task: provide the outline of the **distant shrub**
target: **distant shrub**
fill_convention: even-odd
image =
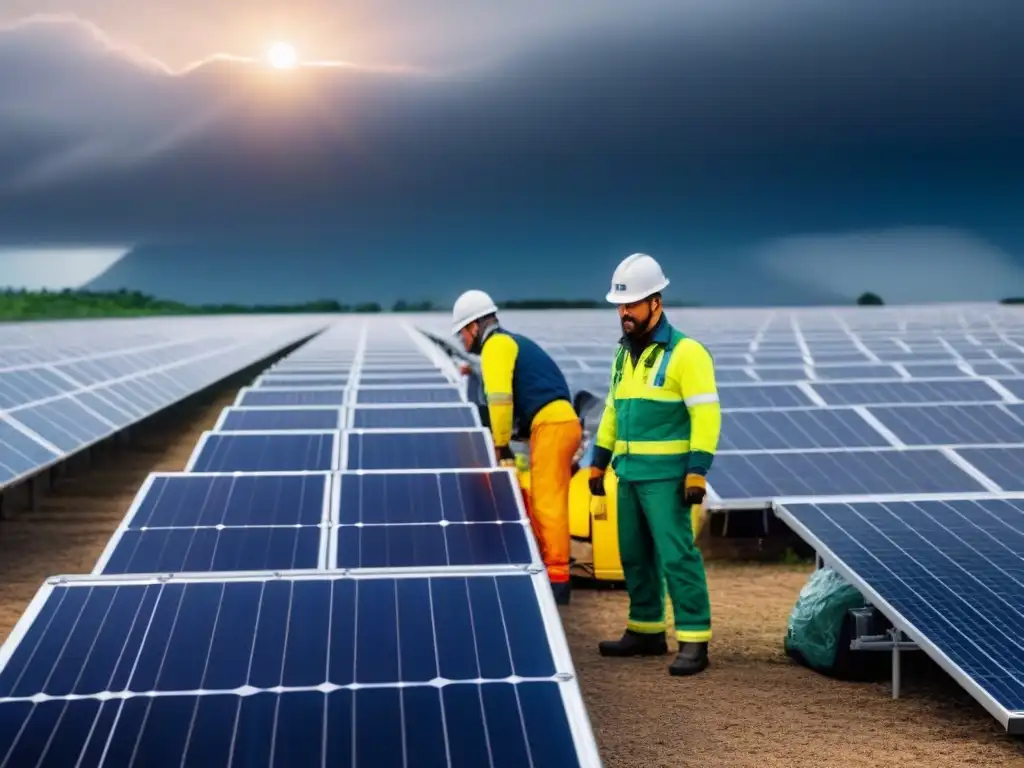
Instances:
[[[860,306],[880,306],[884,305],[884,301],[878,294],[871,292],[865,292],[857,298],[856,304]]]

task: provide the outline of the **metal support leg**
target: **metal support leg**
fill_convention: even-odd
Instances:
[[[900,694],[901,670],[900,664],[901,656],[901,644],[902,634],[900,630],[894,628],[889,630],[889,634],[893,641],[892,652],[892,699],[898,699]]]
[[[40,492],[40,481],[38,475],[30,479],[28,488],[29,498],[29,505],[32,512],[38,512]]]

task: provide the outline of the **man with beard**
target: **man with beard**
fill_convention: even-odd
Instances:
[[[528,434],[530,478],[530,520],[551,584],[556,603],[562,605],[570,603],[570,553],[569,494],[573,460],[582,438],[581,424],[572,404],[569,386],[556,363],[539,345],[524,336],[504,330],[498,322],[496,305],[487,293],[471,289],[460,296],[453,307],[452,334],[459,336],[466,351],[479,356],[490,426],[500,466],[515,466],[515,456],[509,445],[517,424],[521,433]]]
[[[667,654],[664,583],[672,602],[678,652],[668,671],[673,675],[696,675],[708,666],[707,648],[711,635],[709,598],[702,556],[693,539],[691,512],[705,499],[705,479],[717,447],[721,418],[712,357],[703,345],[672,327],[663,313],[662,292],[669,284],[659,264],[647,254],[632,254],[615,269],[607,301],[617,305],[623,334],[614,362],[611,383],[594,448],[590,486],[595,513],[604,502],[604,474],[611,460],[618,479],[617,510],[620,553],[629,599],[627,628],[620,640],[600,642],[602,656],[642,656]]]

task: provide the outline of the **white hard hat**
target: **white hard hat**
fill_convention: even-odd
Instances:
[[[456,335],[469,324],[485,316],[496,313],[498,309],[495,303],[487,293],[475,289],[464,292],[455,302],[452,312],[452,335]]]
[[[658,262],[649,255],[636,253],[623,260],[614,271],[611,282],[611,289],[606,297],[607,301],[614,304],[631,304],[661,291],[669,285],[669,281],[665,276]]]

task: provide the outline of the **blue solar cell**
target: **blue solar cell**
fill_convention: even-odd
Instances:
[[[1014,376],[1018,375],[1016,370],[1009,364],[1004,362],[991,360],[971,361],[971,367],[977,376]]]
[[[764,367],[752,368],[759,378],[755,379],[747,376],[744,381],[749,382],[758,380],[768,382],[795,382],[805,380],[808,378],[807,372],[803,366],[788,366],[786,367]]]
[[[332,430],[340,428],[341,410],[337,408],[292,408],[272,409],[228,408],[220,427],[221,431],[267,431],[290,430]]]
[[[472,428],[478,426],[476,409],[469,405],[462,407],[407,407],[385,408],[381,407],[363,408],[355,408],[353,412],[353,427],[372,429],[388,428],[392,429],[405,428],[421,429],[426,428],[456,428],[461,427]]]
[[[899,375],[892,366],[888,365],[872,364],[874,365],[837,365],[817,366],[813,369],[817,378],[823,380],[850,379],[872,379],[877,380],[900,379]]]
[[[362,469],[366,470],[480,468],[493,466],[493,454],[483,431],[479,430],[444,432],[347,433],[347,469]]]
[[[483,565],[523,565],[536,564],[529,546],[525,522],[510,523],[485,523],[418,525],[341,526],[337,528],[336,568],[400,568]]]
[[[132,416],[103,397],[100,390],[79,393],[73,398],[118,427],[123,427],[132,421]]]
[[[458,389],[452,386],[433,388],[426,387],[417,388],[358,389],[356,397],[359,404],[428,403],[451,403],[463,401]]]
[[[886,602],[890,620],[899,621],[934,659],[950,663],[982,690],[974,693],[977,699],[992,701],[1005,712],[1017,712],[1006,726],[1019,732],[1024,724],[1024,650],[1017,640],[1024,635],[1024,565],[1024,505],[1021,501],[980,500],[841,504],[789,505],[778,513],[806,537],[859,578],[876,603]]]
[[[436,385],[442,387],[451,385],[451,380],[439,372],[434,374],[410,375],[386,375],[362,372],[359,381],[360,386],[389,386],[398,387],[428,385]]]
[[[1011,379],[1004,378],[999,380],[999,383],[1006,389],[1010,391],[1013,395],[1019,399],[1024,399],[1024,379],[1019,378]]]
[[[0,420],[0,482],[7,482],[27,474],[56,460],[58,455],[21,431],[5,420]]]
[[[960,449],[956,452],[998,485],[1005,491],[1024,491],[1024,448],[975,448]]]
[[[890,443],[854,411],[819,409],[786,411],[743,411],[730,414],[723,422],[719,450],[764,450],[850,447],[886,447]]]
[[[913,378],[952,378],[969,377],[970,375],[956,365],[955,361],[950,363],[905,363],[904,368]]]
[[[740,383],[751,383],[757,380],[744,369],[740,368],[726,368],[718,367],[716,370],[716,379],[719,384]],[[605,381],[602,386],[607,390],[608,380],[609,376],[605,376]]]
[[[300,389],[324,387],[344,388],[349,380],[344,376],[286,377],[267,375],[257,384],[261,388],[279,388]]]
[[[841,451],[808,453],[730,454],[718,456],[709,479],[716,493],[723,499],[768,499],[780,497],[963,492],[987,490],[937,450],[879,450],[875,451]]]
[[[271,472],[308,470],[313,471],[325,471],[333,468],[333,458],[335,433],[254,433],[209,433],[196,450],[189,470],[195,472]]]
[[[10,412],[10,417],[22,424],[62,451],[70,453],[111,434],[116,429],[100,419],[72,398],[61,398],[40,404],[26,407]]]
[[[154,475],[140,493],[134,513],[127,523],[130,528],[163,527],[273,525],[317,525],[324,519],[327,493],[325,475],[199,475],[179,474]]]
[[[404,366],[382,365],[377,365],[371,362],[365,362],[361,367],[361,377],[388,376],[431,375],[438,373],[439,369],[435,366],[425,362],[421,365],[408,365]]]
[[[116,538],[114,548],[97,572],[107,574],[254,571],[265,570],[313,569],[319,566],[322,533],[318,527],[299,527],[261,526],[226,528],[160,528],[143,530],[129,529]]]
[[[442,472],[366,474],[346,473],[341,474],[338,520],[343,526],[355,524],[386,525],[451,522],[456,523],[478,523],[517,522],[523,518],[517,499],[518,489],[514,488],[508,472],[503,470],[480,472]]]
[[[42,368],[33,368],[0,372],[0,409],[7,409],[45,399],[51,398],[70,391],[76,387],[65,379],[57,374]]]
[[[408,473],[363,475],[345,473],[341,479],[337,557],[337,568],[457,566],[462,565],[529,564],[537,560],[530,551],[525,524],[509,474],[504,471],[488,472]]]
[[[313,765],[432,766],[449,765],[552,768],[570,768],[581,765],[572,740],[558,682],[539,682],[452,685],[439,689],[429,687],[345,689],[332,692],[262,693],[244,697],[233,695],[184,695],[107,701],[81,700],[0,704],[0,740],[12,746],[11,765],[74,765],[84,768],[117,765],[165,765],[170,754],[175,764],[188,768],[215,765],[255,765],[282,768]]]
[[[972,402],[993,402],[1003,399],[982,380],[965,379],[960,381],[915,381],[830,384],[814,383],[813,388],[829,405],[855,405],[919,403]]]
[[[288,390],[269,388],[260,388],[247,390],[238,402],[239,406],[247,407],[270,406],[340,406],[344,404],[346,393],[344,389],[322,390]]]
[[[722,408],[769,408],[803,406],[809,406],[814,404],[796,385],[780,385],[748,386],[733,385],[719,387],[719,395]]]
[[[871,407],[870,412],[901,441],[908,445],[937,445],[995,443],[1024,443],[1024,425],[1009,417],[1001,406],[993,404],[954,406],[949,405],[931,406]]]

